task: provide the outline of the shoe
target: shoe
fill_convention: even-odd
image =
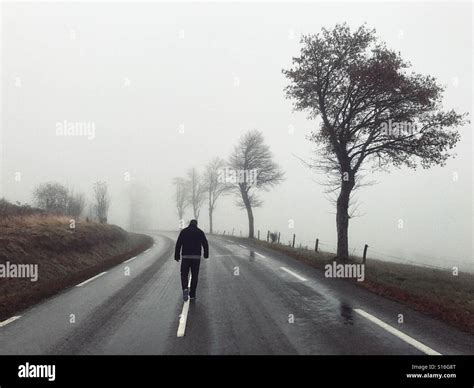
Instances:
[[[183,300],[184,302],[188,301],[189,295],[189,291],[188,289],[184,289],[183,292]]]

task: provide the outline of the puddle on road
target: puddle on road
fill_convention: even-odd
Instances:
[[[255,253],[254,251],[250,251],[249,260],[250,262],[254,262],[255,260]]]
[[[345,303],[346,302],[341,302],[340,307],[340,314],[343,319],[343,323],[352,325],[353,323],[353,311],[352,307]]]

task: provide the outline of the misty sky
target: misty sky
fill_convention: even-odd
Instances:
[[[252,4],[82,3],[2,4],[1,32],[2,84],[2,182],[0,195],[12,201],[31,202],[33,189],[38,183],[55,180],[91,197],[93,181],[108,181],[112,196],[109,221],[127,227],[127,175],[145,187],[150,198],[153,227],[159,229],[176,229],[177,217],[173,203],[172,177],[182,176],[193,166],[202,169],[208,160],[216,156],[227,158],[238,139],[246,130],[257,129],[262,131],[277,161],[286,172],[286,181],[270,192],[262,193],[263,207],[255,211],[255,226],[265,234],[267,229],[280,231],[285,241],[295,232],[298,242],[311,245],[318,236],[324,249],[332,249],[336,243],[335,211],[317,182],[318,176],[303,165],[298,158],[310,159],[314,147],[306,138],[318,123],[308,120],[305,113],[292,111],[292,102],[285,99],[283,89],[288,83],[280,71],[290,66],[292,57],[299,54],[299,37],[346,21],[353,29],[365,22],[377,30],[377,35],[412,64],[415,71],[435,76],[446,87],[444,108],[472,113],[472,4],[429,3],[354,3]],[[376,252],[435,265],[448,265],[473,262],[472,229],[472,141],[471,124],[459,129],[463,138],[456,148],[458,156],[444,167],[413,171],[404,169],[373,175],[378,183],[357,193],[360,217],[351,219],[349,234],[351,252],[359,253],[365,243],[369,244],[369,254]],[[218,202],[214,223],[215,229],[247,232],[247,213],[235,206],[235,198],[229,197]],[[57,126],[65,121],[94,125],[94,136],[57,136]],[[199,221],[204,230],[208,226],[207,209],[203,207]],[[400,218],[404,224],[403,230],[398,228]]]

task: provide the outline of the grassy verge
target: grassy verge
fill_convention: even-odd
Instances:
[[[378,260],[368,259],[365,268],[365,279],[362,283],[352,279],[344,279],[377,294],[402,303],[428,315],[441,320],[464,331],[474,334],[474,274],[460,273],[455,277],[450,270],[442,270],[410,265],[394,263]],[[325,265],[334,262],[334,254],[323,252],[316,252],[252,239],[251,242],[273,250],[281,252],[291,257],[324,271]],[[353,257],[346,263],[361,263],[361,258]]]
[[[154,243],[151,237],[139,234],[129,233],[114,225],[105,225],[80,221],[76,222],[75,229],[70,229],[69,218],[41,215],[34,215],[22,217],[14,217],[4,220],[0,220],[0,264],[38,264],[38,280],[32,283],[31,279],[7,278],[0,278],[0,320],[3,320],[32,305],[47,297],[51,296],[68,287],[73,286],[101,272],[150,247]]]

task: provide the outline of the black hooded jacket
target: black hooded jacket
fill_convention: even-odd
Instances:
[[[195,225],[191,224],[189,226],[183,229],[180,233],[176,243],[175,250],[175,260],[180,260],[180,252],[183,259],[187,258],[190,259],[201,259],[201,246],[204,250],[204,258],[209,258],[209,249],[208,242],[206,238],[205,233]]]

